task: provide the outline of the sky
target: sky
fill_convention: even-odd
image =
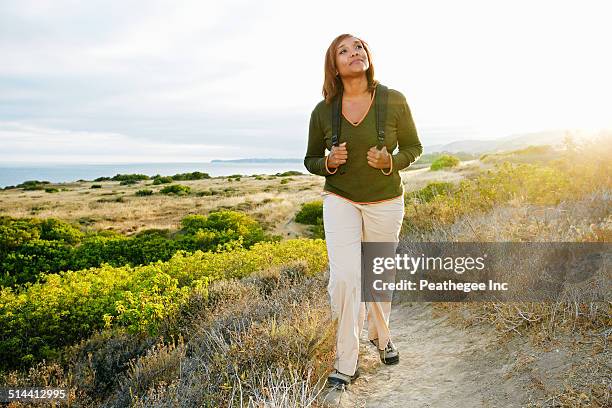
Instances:
[[[609,50],[612,27],[609,23],[606,1],[375,1],[180,1],[132,1],[4,0],[0,2],[0,163],[34,162],[55,163],[205,162],[212,159],[304,157],[310,114],[322,96],[324,54],[332,39],[345,32],[363,38],[370,47],[378,81],[405,94],[423,146],[468,139],[493,139],[514,134],[561,129],[611,129],[612,55]]]

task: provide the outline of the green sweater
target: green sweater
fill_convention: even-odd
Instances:
[[[348,157],[345,163],[332,175],[325,169],[325,150],[331,150],[332,144],[331,139],[332,133],[331,112],[332,106],[323,100],[316,105],[310,117],[308,144],[304,165],[310,173],[326,177],[324,189],[358,203],[374,202],[394,198],[404,194],[404,190],[399,171],[406,168],[421,156],[423,149],[416,130],[409,107],[403,94],[396,90],[389,88],[385,134],[385,142],[388,152],[392,152],[393,170],[390,175],[384,175],[381,170],[369,166],[367,159],[367,151],[377,144],[375,101],[373,101],[366,116],[357,127],[352,124],[341,114],[341,129],[339,143],[346,142]],[[398,152],[394,151],[399,144]],[[345,173],[341,174],[343,168]]]

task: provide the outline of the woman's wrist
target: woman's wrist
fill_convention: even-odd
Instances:
[[[336,173],[338,169],[336,168],[334,172],[331,172],[328,166],[328,162],[329,156],[328,154],[325,158],[325,167],[326,171],[330,174],[334,174]]]
[[[389,170],[386,174],[385,171],[382,169],[380,169],[383,174],[386,175],[390,175],[392,173],[393,169],[393,164],[392,155],[390,158],[390,165]]]

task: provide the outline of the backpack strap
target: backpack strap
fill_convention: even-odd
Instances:
[[[339,144],[341,118],[342,100],[343,89],[341,86],[338,94],[337,94],[332,102],[332,146],[338,146]]]
[[[385,144],[385,128],[387,112],[388,96],[388,88],[380,83],[377,86],[375,99],[376,107],[376,126],[377,130],[378,142],[377,148],[380,150]]]

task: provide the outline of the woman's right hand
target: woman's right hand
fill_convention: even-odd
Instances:
[[[337,168],[346,162],[348,155],[346,147],[346,141],[334,147],[333,145],[327,160],[327,166],[330,168]]]

